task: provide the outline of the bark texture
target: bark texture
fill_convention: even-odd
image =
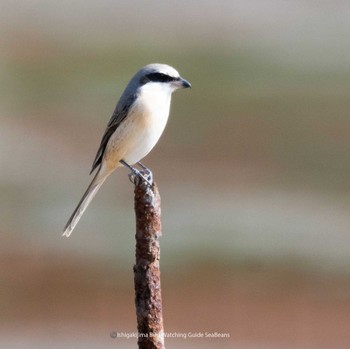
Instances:
[[[157,186],[154,182],[151,187],[143,181],[135,181],[135,197],[134,201],[136,218],[136,263],[134,267],[135,299],[136,310],[138,329],[138,344],[140,349],[164,349],[164,336],[162,312],[162,305],[160,275],[160,252],[159,239],[161,235],[160,202],[160,198]]]

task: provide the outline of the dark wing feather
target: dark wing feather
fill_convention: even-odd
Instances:
[[[136,95],[132,95],[127,99],[122,108],[119,107],[119,102],[108,124],[102,139],[94,161],[91,169],[90,174],[101,164],[106,147],[109,140],[111,136],[119,126],[126,117],[129,111],[131,106],[136,99]]]

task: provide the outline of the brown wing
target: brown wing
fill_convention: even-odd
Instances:
[[[126,117],[127,116],[131,106],[134,102],[136,98],[136,94],[129,97],[123,105],[122,108],[118,103],[114,112],[108,124],[102,139],[94,161],[91,169],[90,174],[101,164],[106,147],[109,140],[111,136],[119,126]]]

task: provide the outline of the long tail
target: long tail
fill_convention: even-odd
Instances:
[[[86,209],[89,204],[94,197],[101,186],[104,182],[110,173],[106,173],[101,166],[81,199],[78,205],[72,214],[67,223],[64,229],[63,236],[69,237],[75,227]]]

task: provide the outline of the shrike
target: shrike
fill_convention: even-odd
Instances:
[[[69,237],[87,207],[108,176],[118,167],[124,165],[137,174],[137,170],[130,165],[136,164],[150,152],[159,139],[166,125],[169,113],[172,92],[178,89],[191,87],[190,83],[181,77],[175,69],[165,64],[149,64],[138,71],[130,81],[123,93],[107,126],[90,173],[98,169],[91,183],[65,226],[63,235]]]

